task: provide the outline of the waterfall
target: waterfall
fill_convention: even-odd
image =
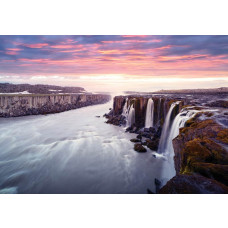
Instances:
[[[135,110],[133,106],[133,103],[130,108],[129,112],[127,116],[127,127],[131,127],[135,122]]]
[[[158,150],[158,153],[165,153],[167,148],[167,141],[169,134],[170,124],[170,120],[172,112],[176,105],[180,103],[179,101],[172,103],[171,107],[170,107],[166,117],[165,120],[165,122],[162,129],[162,133],[160,139]]]
[[[175,118],[172,125],[169,136],[167,140],[167,149],[166,153],[169,153],[169,155],[173,155],[174,154],[172,142],[173,139],[178,136],[180,127],[181,128],[185,126],[186,121],[193,117],[199,111],[193,110],[182,110]]]
[[[126,117],[127,117],[128,112],[127,103],[128,99],[127,97],[123,108],[123,110],[122,115]]]
[[[160,118],[161,104],[161,98],[159,98],[157,112],[157,126],[161,125],[160,124]]]
[[[153,127],[154,113],[154,103],[151,97],[148,101],[147,105],[146,114],[145,124],[145,128],[148,128]]]

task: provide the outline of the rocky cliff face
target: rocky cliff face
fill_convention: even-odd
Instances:
[[[199,95],[191,96],[173,95],[169,96],[163,95],[131,95],[127,96],[118,96],[114,98],[113,109],[110,113],[106,115],[108,119],[107,123],[109,123],[120,126],[126,124],[126,118],[122,113],[124,108],[133,106],[135,110],[135,124],[131,127],[127,128],[127,131],[138,134],[135,138],[130,140],[137,146],[136,152],[146,152],[144,145],[154,151],[157,151],[160,138],[165,119],[173,102],[180,101],[179,105],[176,105],[171,114],[171,124],[182,108],[189,110],[194,110],[198,113],[186,122],[184,127],[179,129],[179,135],[173,141],[174,157],[175,167],[177,175],[167,182],[165,186],[160,189],[159,193],[228,193],[228,127],[227,100],[222,97]],[[154,110],[153,127],[146,129],[145,126],[146,111],[149,98],[153,98]],[[216,114],[212,111],[210,107],[216,107]]]
[[[204,114],[200,112],[193,118],[186,122],[185,127],[180,129],[180,133],[173,141],[173,145],[175,154],[174,159],[177,175],[166,184],[160,191],[160,193],[228,193],[228,150],[227,152],[228,144],[228,129],[218,123],[212,118],[210,113],[206,113],[208,119],[200,118]]]
[[[33,94],[31,95],[0,95],[0,117],[13,117],[29,115],[47,114],[52,113],[56,113],[91,105],[104,103],[110,100],[110,96],[102,94],[93,94],[89,95],[85,94],[79,94],[51,95],[37,95]]]
[[[146,115],[147,101],[148,103],[149,98],[152,98],[154,103],[154,126],[158,127],[163,125],[165,118],[170,107],[172,103],[178,100],[181,100],[180,104],[176,107],[171,117],[173,120],[176,115],[181,109],[183,105],[188,104],[188,101],[185,99],[177,99],[169,97],[163,96],[140,96],[134,95],[136,96],[118,96],[114,97],[113,104],[113,108],[112,112],[108,115],[105,115],[109,118],[108,123],[110,123],[116,125],[120,125],[125,124],[125,121],[120,117],[123,111],[123,107],[127,101],[127,108],[129,108],[132,104],[135,110],[135,127],[140,128],[144,127]]]

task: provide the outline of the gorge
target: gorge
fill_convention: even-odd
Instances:
[[[155,157],[162,157],[168,161],[169,165],[161,169],[161,173],[154,181],[160,185],[159,193],[228,193],[227,183],[228,163],[228,140],[228,124],[227,111],[228,103],[226,95],[194,94],[168,94],[160,94],[146,95],[134,94],[136,95],[116,96],[113,103],[113,108],[109,113],[105,115],[108,118],[107,123],[113,124],[119,126],[125,126],[126,131],[138,135],[130,140],[136,145],[134,147],[137,152],[153,151]],[[129,108],[135,112],[135,122],[129,122],[129,117],[132,113],[125,111]]]
[[[41,86],[31,88],[26,85],[12,87],[8,85],[6,91],[0,95],[0,164],[0,193],[160,193],[228,193],[228,140],[228,103],[226,89],[221,89],[222,93],[204,93],[201,89],[199,93],[154,93],[136,93],[114,96],[112,102],[110,94],[95,94],[89,93],[79,87],[72,88]],[[31,93],[40,90],[40,94]],[[16,94],[14,89],[21,89]],[[61,93],[59,89],[63,90],[67,93]],[[30,92],[23,91],[26,87]]]

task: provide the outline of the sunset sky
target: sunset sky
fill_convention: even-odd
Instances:
[[[93,36],[80,36],[0,36],[0,82],[25,83],[37,84],[40,83],[60,85],[81,86],[90,91],[121,91],[125,90],[152,91],[160,89],[200,88],[204,88],[228,86],[228,36],[138,36],[130,35],[113,36],[109,35]]]

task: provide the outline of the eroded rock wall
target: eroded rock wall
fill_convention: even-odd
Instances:
[[[56,113],[78,108],[91,105],[104,103],[110,100],[110,96],[102,94],[81,94],[47,95],[37,95],[31,94],[33,95],[0,95],[0,117],[13,117],[29,115],[47,114],[52,113]]]
[[[154,123],[153,125],[157,127],[163,125],[165,118],[170,107],[173,102],[178,101],[164,96],[115,96],[113,102],[113,108],[112,117],[111,117],[115,125],[121,125],[121,120],[120,115],[122,114],[124,105],[127,101],[127,107],[130,107],[132,104],[135,109],[135,125],[140,128],[144,127],[146,115],[147,101],[148,103],[149,98],[152,98],[154,103]],[[171,118],[174,119],[175,117],[179,112],[184,104],[187,103],[183,99],[180,104],[175,107]],[[112,120],[108,122],[112,123]]]

